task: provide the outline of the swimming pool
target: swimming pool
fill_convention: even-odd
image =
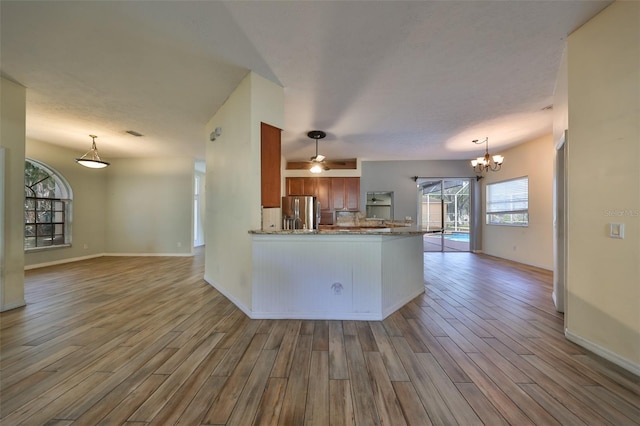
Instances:
[[[445,234],[445,239],[452,241],[463,242],[470,242],[469,235],[468,233],[454,233],[450,234]]]

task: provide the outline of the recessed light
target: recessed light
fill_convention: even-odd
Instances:
[[[131,135],[136,137],[140,137],[144,136],[144,135],[136,131],[132,130],[128,130],[125,132]]]

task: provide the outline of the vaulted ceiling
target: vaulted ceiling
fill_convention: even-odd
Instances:
[[[111,158],[147,155],[188,155],[202,159],[208,138],[203,127],[248,72],[253,71],[285,88],[285,123],[283,135],[283,153],[287,159],[306,159],[314,153],[314,143],[305,135],[310,129],[323,129],[328,135],[321,143],[321,152],[331,158],[358,157],[367,160],[402,159],[464,159],[477,156],[483,150],[470,141],[489,137],[491,149],[518,144],[551,131],[553,90],[567,35],[608,5],[609,1],[237,1],[86,1],[1,1],[0,58],[2,76],[27,87],[27,137],[77,149],[79,155],[90,147],[89,134],[96,134],[101,156]],[[145,136],[137,138],[125,133],[132,129]]]

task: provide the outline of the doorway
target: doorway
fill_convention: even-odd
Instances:
[[[470,252],[470,234],[471,200],[470,195],[471,179],[418,179],[420,202],[420,223],[427,232],[424,236],[424,252]]]
[[[194,176],[194,193],[193,216],[193,246],[198,247],[205,244],[204,229],[205,205],[205,174],[197,169]]]

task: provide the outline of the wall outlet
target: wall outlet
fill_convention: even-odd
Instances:
[[[182,243],[181,242],[177,242],[177,247],[180,248],[182,247]]]
[[[86,242],[85,244],[84,242],[83,249],[85,249],[85,250],[89,248],[89,246]]]
[[[337,282],[336,282],[331,285],[331,289],[333,290],[334,295],[341,295],[344,287],[343,286],[341,283]]]

